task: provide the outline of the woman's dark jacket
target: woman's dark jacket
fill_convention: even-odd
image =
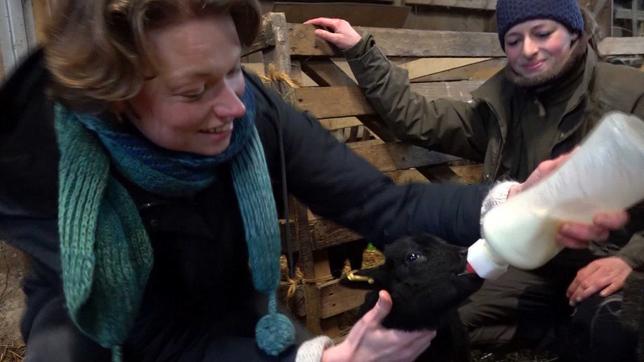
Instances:
[[[154,249],[154,265],[146,290],[143,305],[129,343],[138,346],[150,346],[150,351],[139,352],[151,360],[155,344],[166,343],[163,338],[212,338],[218,335],[253,336],[256,317],[256,297],[250,277],[242,224],[228,165],[218,168],[218,181],[192,198],[170,199],[146,192],[117,175],[135,200]],[[293,109],[274,92],[262,86],[255,77],[248,76],[257,100],[257,124],[275,191],[282,188],[281,166],[284,166],[288,190],[317,214],[327,217],[360,233],[378,246],[402,235],[429,232],[448,240],[466,245],[479,237],[480,206],[488,187],[420,184],[398,186],[333,138],[312,118]],[[31,270],[25,282],[27,309],[22,326],[23,336],[28,340],[34,318],[48,299],[62,297],[61,272],[57,226],[58,153],[53,126],[52,102],[46,95],[48,72],[44,69],[42,52],[36,52],[5,82],[0,92],[0,106],[3,111],[0,124],[0,238],[31,255]],[[280,135],[283,140],[285,165],[280,162]]]

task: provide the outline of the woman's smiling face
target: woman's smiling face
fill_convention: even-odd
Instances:
[[[210,156],[222,153],[229,145],[234,126],[233,121],[245,114],[245,107],[240,99],[245,87],[244,77],[240,65],[241,46],[232,17],[221,14],[184,20],[150,32],[149,37],[154,56],[156,76],[145,82],[139,93],[126,104],[132,122],[146,138],[161,147],[171,150]]]
[[[571,55],[571,45],[577,39],[578,35],[569,31],[565,26],[555,21],[547,19],[536,19],[527,21],[516,25],[507,32],[504,38],[505,50],[509,64],[516,73],[527,79],[546,79],[555,77]]]

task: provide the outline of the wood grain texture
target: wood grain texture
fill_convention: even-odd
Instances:
[[[419,30],[370,28],[356,27],[360,31],[368,31],[373,35],[384,54],[388,56],[400,56],[423,57],[433,56],[450,57],[504,57],[496,33],[472,32],[435,31]],[[289,24],[289,41],[291,48],[291,54],[297,56],[319,56],[323,55],[330,56],[336,55],[336,51],[328,44],[320,40],[314,35],[313,26],[298,24]]]

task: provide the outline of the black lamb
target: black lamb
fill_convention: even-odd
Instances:
[[[378,290],[385,289],[391,294],[393,301],[393,309],[383,322],[384,327],[406,330],[435,329],[439,332],[429,348],[418,360],[445,361],[469,361],[469,351],[466,333],[459,320],[456,309],[467,297],[480,288],[482,281],[476,274],[466,272],[466,250],[446,243],[438,238],[430,235],[400,238],[384,248],[385,263],[379,267],[362,270],[350,274],[342,280],[342,284],[354,288],[368,288],[373,290],[366,295],[365,301],[360,310],[361,316],[374,306],[378,298]]]

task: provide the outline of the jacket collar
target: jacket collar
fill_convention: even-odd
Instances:
[[[512,98],[518,94],[524,93],[521,88],[507,79],[505,75],[506,69],[503,68],[487,81],[472,93],[473,98],[477,99],[486,103],[496,118],[501,131],[502,142],[506,140],[508,123],[510,119],[511,111]],[[585,68],[582,80],[567,102],[564,114],[567,114],[578,106],[586,94],[593,76],[594,70],[598,61],[598,56],[591,46],[588,45],[584,63]]]

